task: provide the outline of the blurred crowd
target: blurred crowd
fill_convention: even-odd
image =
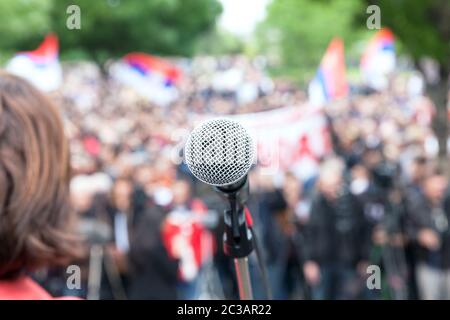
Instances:
[[[155,105],[109,77],[107,72],[90,63],[65,64],[63,87],[51,96],[62,111],[71,148],[73,177],[71,183],[72,203],[80,218],[80,232],[85,244],[85,258],[72,263],[81,267],[81,289],[67,286],[70,276],[65,267],[39,271],[35,276],[50,292],[93,299],[206,299],[238,297],[232,260],[224,255],[222,245],[224,203],[212,188],[196,181],[182,161],[182,147],[198,116],[225,115],[258,112],[289,106],[308,107],[306,94],[288,81],[270,79],[265,73],[266,61],[262,58],[249,59],[238,56],[221,58],[203,57],[178,61],[184,71],[178,85],[178,99],[166,108]],[[302,182],[290,169],[268,175],[256,165],[249,173],[251,193],[248,206],[253,218],[263,262],[266,267],[272,296],[276,299],[450,299],[450,235],[448,221],[450,214],[450,194],[447,177],[437,164],[437,142],[430,125],[435,108],[428,98],[394,82],[385,93],[357,88],[349,99],[330,103],[323,110],[328,122],[333,152],[320,161],[320,169],[317,176]],[[254,253],[251,255],[250,267],[255,298],[268,299]],[[378,269],[379,277],[370,278]]]

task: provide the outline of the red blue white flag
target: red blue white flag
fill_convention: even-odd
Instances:
[[[368,85],[374,89],[379,90],[387,89],[388,84],[388,77],[391,72],[394,71],[396,63],[395,46],[395,38],[392,32],[388,28],[384,28],[378,31],[377,31],[368,44],[361,59],[360,68],[363,78]]]
[[[310,102],[314,105],[322,105],[332,100],[342,98],[347,96],[349,91],[346,76],[346,70],[344,52],[344,45],[341,39],[335,37],[330,43],[324,55],[314,78],[309,85],[308,91]]]
[[[165,60],[145,53],[136,52],[125,55],[120,61],[112,66],[110,71],[113,77],[123,83],[132,87],[138,92],[153,102],[159,105],[166,105],[172,102],[177,98],[178,94],[176,87],[177,82],[181,76],[181,72],[179,68]]]
[[[58,89],[62,82],[62,69],[59,60],[59,48],[58,39],[55,34],[48,34],[36,50],[20,52],[15,55],[7,64],[6,69],[10,72],[28,80],[41,90],[46,92]]]

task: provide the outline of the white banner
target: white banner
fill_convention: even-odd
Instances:
[[[263,112],[222,117],[237,121],[246,127],[252,136],[256,152],[256,160],[259,167],[263,169],[263,174],[276,174],[282,171],[290,170],[298,177],[303,180],[313,177],[317,174],[320,159],[331,152],[332,148],[326,119],[320,108],[309,105],[303,105],[289,107]],[[195,127],[211,117],[199,116],[194,122]],[[187,136],[188,132],[184,131],[174,137],[174,141]],[[179,164],[179,149],[175,148],[173,159]],[[185,138],[179,145],[184,146]]]

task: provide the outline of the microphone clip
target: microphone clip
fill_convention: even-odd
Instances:
[[[224,253],[234,258],[243,258],[248,256],[253,250],[253,242],[252,235],[248,227],[245,214],[245,203],[247,202],[249,194],[249,187],[246,175],[244,178],[234,184],[228,186],[216,187],[214,188],[229,202],[229,208],[224,211],[225,232],[224,233]]]

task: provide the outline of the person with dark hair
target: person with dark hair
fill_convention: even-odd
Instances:
[[[177,289],[177,279],[179,262],[171,256],[163,242],[163,227],[165,216],[165,212],[153,203],[147,203],[146,208],[139,217],[136,218],[132,235],[130,237],[130,246],[128,256],[128,287],[127,291],[129,299],[174,299],[178,298]]]
[[[358,200],[348,189],[343,180],[344,163],[338,159],[333,159],[323,162],[317,184],[318,191],[312,201],[309,221],[307,225],[306,248],[305,256],[306,261],[303,266],[305,277],[312,288],[312,299],[355,299],[359,293],[360,289],[357,271],[361,271],[366,263],[368,256],[364,256],[366,243],[366,225],[362,209]]]
[[[305,246],[304,237],[304,228],[309,215],[308,205],[302,197],[302,186],[299,180],[289,172],[285,174],[282,188],[267,194],[263,203],[265,217],[263,217],[263,242],[265,250],[272,293],[274,299],[305,298],[308,294],[305,289],[302,270]]]
[[[104,270],[101,284],[100,299],[176,299],[177,260],[171,258],[163,244],[161,229],[165,215],[162,209],[155,205],[140,187],[135,184],[131,178],[124,176],[115,180],[107,202],[105,208],[98,208],[93,212],[97,217],[110,225],[112,232],[111,241],[105,245],[105,253],[103,261]]]
[[[448,182],[445,176],[436,169],[426,175],[421,184],[421,189],[420,193],[409,193],[407,199],[407,231],[415,249],[416,270],[416,275],[419,297],[426,300],[433,299],[450,299],[450,234],[449,230],[450,208],[450,195],[446,191],[448,186]]]
[[[56,264],[63,264],[78,256],[78,239],[74,228],[74,216],[69,205],[69,183],[70,173],[68,144],[65,137],[61,118],[56,108],[46,97],[30,84],[21,78],[0,71],[0,244],[0,299],[51,299],[51,296],[27,275],[30,271]]]
[[[422,197],[422,188],[423,182],[426,177],[427,170],[429,163],[426,157],[420,155],[413,158],[407,169],[408,177],[403,189],[404,195],[404,203],[405,211],[408,202],[407,199],[412,199],[416,197]],[[410,241],[407,241],[405,247],[405,254],[408,270],[407,280],[408,280],[409,297],[408,298],[416,301],[419,297],[417,285],[416,269],[416,265],[415,244]],[[405,212],[405,219],[407,217],[407,212]]]

